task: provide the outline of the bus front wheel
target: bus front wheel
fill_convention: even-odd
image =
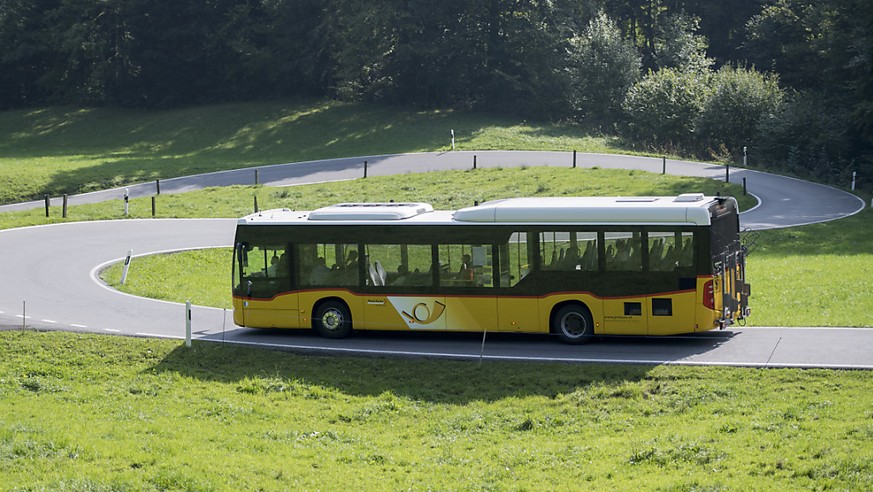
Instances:
[[[562,307],[553,314],[552,321],[552,331],[558,335],[563,342],[571,344],[581,344],[589,342],[593,335],[593,320],[590,312],[585,306],[576,304],[570,304]]]
[[[316,332],[323,337],[335,339],[343,338],[349,335],[352,330],[352,322],[351,315],[347,306],[343,302],[335,300],[330,300],[324,302],[319,305],[313,318],[313,324]]]

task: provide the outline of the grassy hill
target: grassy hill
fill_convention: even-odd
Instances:
[[[229,104],[159,111],[108,109],[55,108],[0,112],[0,204],[100,189],[156,179],[251,166],[330,158],[391,153],[450,150],[450,130],[455,131],[457,149],[576,150],[583,152],[626,152],[614,138],[586,136],[572,125],[536,124],[495,115],[449,111],[412,111],[395,108],[319,100]]]

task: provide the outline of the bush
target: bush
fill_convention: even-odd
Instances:
[[[741,155],[742,147],[755,144],[761,132],[761,122],[771,122],[773,117],[781,112],[784,96],[774,76],[765,75],[752,69],[742,69],[726,66],[710,77],[710,89],[701,111],[694,123],[695,136],[698,143],[698,149],[713,157],[724,148],[734,157]]]
[[[623,133],[628,137],[650,148],[674,152],[695,147],[694,123],[704,106],[708,93],[707,74],[673,69],[662,69],[647,76],[632,86],[628,92],[623,105],[626,122]]]

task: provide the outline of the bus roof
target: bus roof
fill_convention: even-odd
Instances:
[[[453,211],[435,211],[429,203],[343,203],[309,211],[293,211],[286,209],[269,210],[249,215],[239,219],[239,225],[278,225],[409,224],[432,225],[475,224],[574,224],[621,225],[628,224],[665,225],[709,225],[711,221],[710,207],[719,201],[736,211],[736,201],[731,197],[706,197],[701,192],[670,197],[590,197],[514,198],[484,202],[480,205]]]

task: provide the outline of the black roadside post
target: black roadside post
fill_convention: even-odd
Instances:
[[[152,217],[155,217],[156,215],[156,198],[157,197],[153,196],[151,198],[151,205]]]
[[[254,195],[254,213],[258,213],[259,211],[257,196],[258,195]]]
[[[573,150],[573,155],[572,168],[574,168],[574,170],[577,166],[577,151],[575,150]]]
[[[68,195],[64,193],[63,197],[62,206],[62,218],[66,219],[67,217],[68,203]]]
[[[49,195],[46,194],[44,197],[45,203],[45,216],[47,219],[50,215],[50,199]]]
[[[744,196],[747,195],[747,181],[746,177],[743,177],[742,182],[743,180],[743,194]]]
[[[259,185],[259,170],[257,169],[255,169],[255,185]]]
[[[473,168],[474,170],[477,169],[477,157],[475,154],[473,157]]]
[[[367,178],[368,170],[368,163],[365,159],[364,163],[364,167],[363,178]]]
[[[665,175],[666,173],[666,156],[663,156],[662,159],[662,175]]]
[[[156,179],[156,194],[159,195],[160,195],[160,179]]]

